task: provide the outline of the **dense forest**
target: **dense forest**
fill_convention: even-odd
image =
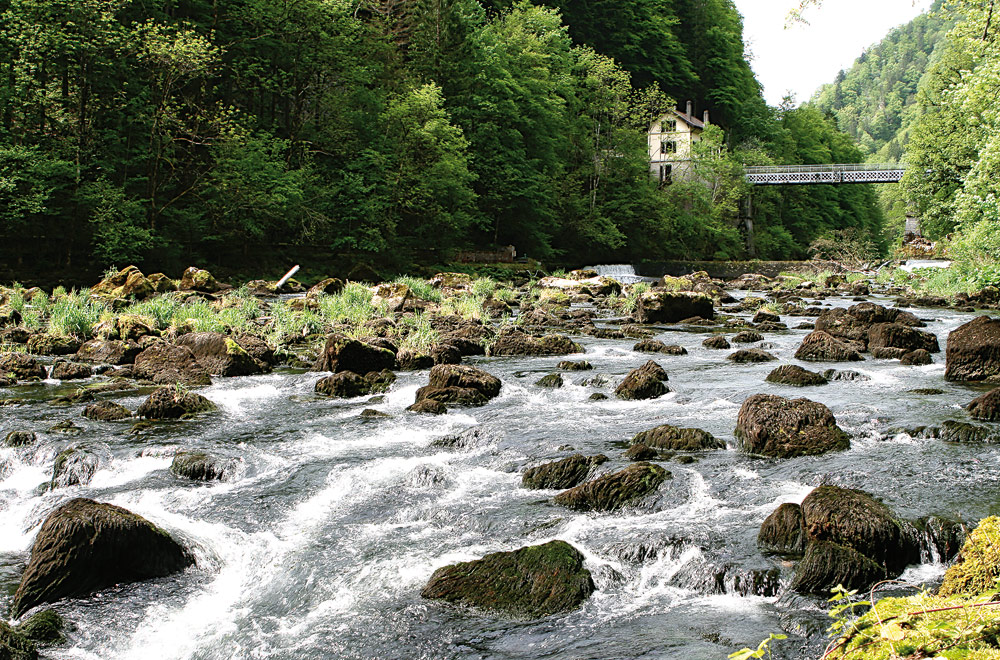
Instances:
[[[814,238],[847,228],[874,237],[882,220],[872,190],[831,188],[814,194],[773,190],[756,196],[758,232],[748,246],[736,215],[745,190],[741,164],[849,162],[864,156],[831,121],[812,109],[768,108],[743,53],[742,20],[731,0],[557,0],[553,6],[469,0],[383,0],[379,2],[239,0],[0,0],[0,261],[14,278],[37,269],[92,269],[134,262],[165,271],[196,262],[251,270],[284,253],[297,260],[308,250],[334,264],[370,263],[386,269],[447,261],[454,250],[514,245],[520,254],[559,263],[676,258],[805,257]],[[649,174],[645,131],[653,117],[689,99],[714,117],[697,156],[698,180],[661,187]]]

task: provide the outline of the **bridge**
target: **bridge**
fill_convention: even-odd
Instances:
[[[850,184],[899,183],[906,169],[900,165],[882,164],[831,164],[826,165],[776,166],[758,166],[746,168],[746,180],[752,185],[791,185],[814,184]]]

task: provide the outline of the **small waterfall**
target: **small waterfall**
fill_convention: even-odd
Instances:
[[[613,264],[609,265],[599,265],[591,267],[600,275],[608,277],[617,281],[623,284],[630,284],[642,281],[653,281],[653,279],[637,275],[634,268],[631,264]]]

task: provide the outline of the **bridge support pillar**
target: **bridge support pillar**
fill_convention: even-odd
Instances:
[[[738,220],[741,226],[741,230],[744,235],[747,255],[751,259],[756,258],[754,239],[753,210],[752,194],[748,193],[740,202],[739,216]]]

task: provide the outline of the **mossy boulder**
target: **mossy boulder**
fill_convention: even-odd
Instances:
[[[435,365],[430,371],[428,384],[417,391],[415,405],[427,399],[432,399],[442,404],[483,405],[500,394],[501,381],[482,369],[465,365]],[[422,412],[429,412],[415,409],[411,406],[411,410]]]
[[[592,594],[595,588],[590,572],[585,568],[583,555],[569,544],[562,541],[552,541],[538,546],[527,546],[511,552],[501,552],[489,554],[478,560],[451,565],[437,569],[421,592],[422,597],[478,608],[518,619],[535,619],[576,609]]]
[[[212,384],[209,370],[201,364],[188,346],[159,343],[145,349],[135,357],[133,376],[138,379],[160,385],[170,385],[179,384],[192,387]]]
[[[947,571],[938,593],[943,596],[964,595],[973,596],[996,589],[997,580],[1000,576],[1000,517],[991,516],[982,520],[967,538],[955,562]]]
[[[942,425],[939,432],[940,439],[946,442],[976,444],[992,444],[1000,442],[1000,432],[992,426],[977,425],[955,420],[946,420]]]
[[[514,327],[505,326],[496,337],[489,348],[488,354],[494,356],[565,355],[584,352],[583,347],[562,335],[553,334],[536,337],[528,334]]]
[[[665,370],[655,361],[650,360],[640,367],[630,371],[616,389],[615,393],[618,398],[626,400],[646,400],[656,398],[668,393],[670,389],[662,382],[668,380],[668,376]]]
[[[12,602],[11,613],[16,616],[42,603],[54,602],[63,598],[84,596],[100,589],[119,584],[165,576],[184,569],[194,563],[193,557],[168,534],[140,516],[120,507],[77,497],[60,506],[46,518],[33,543],[30,558]]]
[[[0,621],[0,659],[5,660],[38,660],[38,653],[35,644],[27,637],[4,621]]]
[[[706,431],[695,428],[681,428],[666,424],[636,434],[631,441],[632,445],[643,444],[653,449],[667,451],[701,451],[721,449],[725,449],[725,443]]]
[[[62,359],[57,359],[53,364],[51,374],[51,378],[61,380],[70,380],[85,379],[92,376],[92,368],[90,365],[72,362]]]
[[[795,400],[773,395],[757,394],[746,399],[739,412],[735,434],[742,450],[753,455],[781,458],[808,455],[816,455],[850,448],[850,436],[837,426],[835,417],[825,405],[802,398]]]
[[[983,381],[993,383],[1000,383],[1000,320],[985,316],[981,316],[957,328],[950,333],[947,340],[945,379],[949,381]]]
[[[399,369],[409,371],[416,370],[429,369],[436,363],[432,356],[414,349],[408,348],[402,348],[398,350],[396,357]]]
[[[87,363],[119,365],[132,364],[137,356],[142,350],[138,343],[133,341],[92,339],[80,346],[75,355],[76,359]]]
[[[253,375],[269,370],[269,366],[253,358],[234,338],[215,332],[197,332],[183,335],[176,340],[177,345],[190,349],[198,363],[210,374],[227,377]]]
[[[433,399],[424,399],[419,401],[418,401],[408,407],[407,410],[411,412],[427,414],[444,414],[448,411],[446,405],[440,401]]]
[[[579,361],[573,361],[565,360],[558,363],[557,368],[564,371],[585,371],[593,369],[593,365],[589,362],[585,360]]]
[[[757,538],[757,545],[763,552],[783,555],[800,556],[805,552],[806,539],[805,522],[800,505],[793,503],[784,503],[771,513],[761,526]]]
[[[834,587],[841,585],[847,589],[864,589],[887,577],[883,567],[868,557],[851,548],[827,541],[809,542],[803,557],[798,564],[790,589],[799,592],[827,596]]]
[[[137,300],[142,300],[155,294],[156,290],[152,282],[134,265],[131,265],[106,278],[90,289],[90,294],[109,299],[120,299],[133,298]]]
[[[39,646],[49,646],[63,643],[65,638],[62,632],[66,624],[63,619],[55,610],[47,609],[35,613],[17,626],[16,632]]]
[[[576,454],[567,458],[527,469],[522,475],[522,487],[529,489],[567,489],[576,486],[584,481],[595,468],[607,461],[607,456],[599,455],[587,457],[581,454]]]
[[[118,421],[132,418],[132,412],[127,408],[115,402],[109,401],[99,401],[85,407],[83,411],[83,416],[89,419],[103,421]]]
[[[11,431],[4,437],[3,445],[9,447],[17,447],[34,445],[37,440],[37,436],[33,431],[18,430]]]
[[[650,339],[646,339],[636,343],[631,350],[638,352],[659,353],[670,355],[687,355],[687,350],[678,345],[668,345],[661,341]]]
[[[72,446],[65,449],[58,454],[54,462],[52,475],[49,486],[52,489],[77,485],[84,485],[89,484],[100,465],[101,460],[97,453],[85,447]]]
[[[349,371],[362,375],[374,371],[379,372],[385,369],[393,369],[397,367],[395,352],[388,349],[370,345],[348,337],[342,334],[335,333],[328,336],[323,351],[312,368],[317,371],[329,371],[334,372]]]
[[[718,350],[727,350],[731,348],[729,341],[723,335],[715,335],[704,340],[701,344],[706,348]]]
[[[387,391],[396,378],[392,371],[384,370],[380,372],[370,372],[364,376],[348,371],[335,373],[318,381],[314,389],[318,393],[337,398],[351,398],[368,395],[374,393]]]
[[[996,421],[1000,420],[1000,388],[996,388],[978,397],[969,403],[966,408],[970,416],[975,419],[987,421]]]
[[[880,323],[872,326],[868,332],[868,350],[883,347],[904,349],[908,352],[920,349],[932,353],[941,352],[937,337],[931,333],[923,331],[898,323]]]
[[[759,348],[753,348],[749,349],[740,349],[726,357],[727,359],[737,364],[752,363],[760,363],[772,361],[776,361],[778,358],[772,354]]]
[[[633,317],[638,323],[675,323],[694,317],[700,317],[704,319],[713,319],[715,315],[712,298],[704,294],[692,292],[654,290],[639,295]]]
[[[590,511],[614,511],[636,503],[644,497],[656,491],[667,478],[672,476],[668,471],[657,465],[640,461],[614,473],[604,475],[592,481],[584,483],[558,494],[554,499],[555,503],[575,510]]]
[[[797,365],[782,365],[774,370],[766,377],[766,381],[772,383],[796,386],[800,387],[805,386],[812,386],[828,384],[828,379],[821,374],[807,370]]]
[[[36,355],[54,355],[61,356],[73,354],[78,351],[81,346],[81,342],[77,339],[73,337],[57,336],[46,334],[34,334],[27,341],[26,346],[29,353]]]
[[[732,343],[753,343],[763,341],[765,337],[761,333],[752,331],[741,331],[732,337]]]
[[[137,412],[137,416],[149,419],[175,419],[196,414],[216,410],[215,404],[200,394],[173,387],[161,387],[153,392],[140,406]]]
[[[559,374],[549,374],[544,376],[535,383],[536,386],[547,388],[559,388],[563,387],[564,383],[562,376]]]
[[[806,361],[832,362],[855,361],[863,361],[864,359],[859,350],[857,345],[836,337],[823,330],[816,330],[805,337],[795,354],[795,358]]]
[[[178,287],[181,291],[194,291],[206,293],[216,293],[222,288],[209,271],[192,266],[187,268],[183,273],[180,281]]]
[[[457,347],[449,343],[438,343],[431,348],[431,359],[433,364],[460,364],[462,360],[462,351]]]
[[[203,481],[222,480],[231,466],[230,462],[209,455],[203,452],[191,451],[180,451],[175,454],[170,467],[170,472],[178,477],[195,481]]]
[[[46,371],[45,367],[31,357],[22,353],[2,353],[0,356],[0,377],[6,377],[12,380],[18,381],[33,380],[40,380],[46,378]]]

